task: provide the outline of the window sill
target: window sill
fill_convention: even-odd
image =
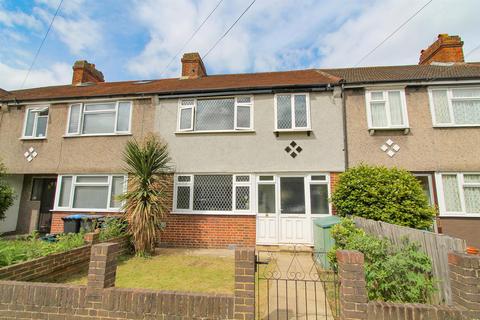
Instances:
[[[310,136],[312,132],[312,130],[308,128],[309,129],[292,129],[278,130],[274,130],[273,132],[276,136],[277,138],[280,134],[281,133],[285,133],[289,134],[296,133],[306,133],[308,137],[309,136]]]
[[[18,139],[22,141],[37,140],[47,140],[47,137],[22,137]]]
[[[242,133],[254,133],[255,131],[256,130],[246,129],[244,130],[221,130],[201,131],[176,131],[173,133],[178,134],[202,134],[207,134],[226,133],[235,133],[233,134]]]
[[[194,212],[184,212],[172,211],[171,214],[180,215],[196,215],[200,216],[209,215],[213,215],[232,216],[241,216],[239,215],[246,216],[254,216],[257,214],[255,213],[247,212],[249,213],[241,212]]]
[[[73,135],[63,135],[63,138],[74,138],[91,137],[104,137],[123,136],[132,136],[132,133],[114,133],[112,134],[91,134]]]
[[[125,212],[120,209],[113,209],[115,208],[109,209],[84,209],[66,208],[54,208],[49,211],[51,212],[65,212],[80,213],[84,213],[88,214],[91,213],[95,214],[100,213],[120,213]]]
[[[450,125],[433,125],[433,128],[476,128],[480,127],[480,124],[476,124],[460,125],[448,124]]]
[[[480,218],[480,214],[470,214],[460,213],[456,214],[448,213],[444,213],[446,214],[441,214],[437,217],[442,218]]]
[[[373,136],[374,135],[376,131],[404,131],[402,132],[406,135],[410,133],[410,127],[394,127],[390,128],[368,128],[368,131],[371,136]]]

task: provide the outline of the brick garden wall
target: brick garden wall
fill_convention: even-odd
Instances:
[[[64,231],[64,221],[61,219],[64,217],[75,214],[75,212],[65,212],[55,211],[57,212],[52,212],[51,231],[49,231],[53,234],[57,234],[65,232]],[[119,212],[114,212],[108,213],[103,212],[98,214],[105,215],[118,216]],[[91,214],[96,214],[95,212],[91,212]]]

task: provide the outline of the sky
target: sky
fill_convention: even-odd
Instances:
[[[23,88],[71,83],[73,61],[86,60],[95,64],[108,81],[155,79],[179,76],[182,52],[198,52],[203,56],[232,24],[249,4],[251,0],[223,0],[219,5],[220,0],[64,0],[59,12]],[[204,60],[208,74],[258,72],[313,68],[351,67],[426,3],[425,0],[257,0],[232,30]],[[434,0],[426,8],[370,56],[361,62],[360,66],[417,64],[420,51],[436,40],[439,32],[462,36],[467,61],[480,61],[480,49],[470,52],[480,45],[480,23],[478,19],[480,0]],[[9,90],[20,89],[60,0],[0,0],[0,88]],[[172,59],[217,4],[218,7],[184,50],[169,64]]]

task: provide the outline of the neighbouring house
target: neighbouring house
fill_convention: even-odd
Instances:
[[[441,35],[436,43],[422,53],[421,65],[338,69],[314,69],[265,73],[209,75],[198,53],[186,53],[182,59],[182,73],[179,78],[105,83],[102,73],[85,60],[75,62],[72,85],[16,90],[0,95],[0,151],[12,182],[20,197],[9,213],[9,231],[19,233],[35,230],[58,233],[63,231],[62,217],[73,212],[118,214],[121,206],[113,197],[126,189],[126,174],[123,170],[122,152],[127,139],[142,137],[151,131],[158,134],[168,143],[175,171],[168,177],[171,188],[170,210],[166,219],[166,228],[161,233],[162,245],[172,246],[225,247],[233,245],[313,244],[313,219],[335,213],[328,201],[340,172],[361,162],[403,167],[415,173],[423,184],[432,204],[438,204],[440,211],[439,226],[443,232],[466,238],[471,244],[480,246],[473,236],[480,223],[480,154],[476,144],[480,136],[480,101],[479,94],[480,64],[464,63],[460,38]]]
[[[347,167],[365,163],[369,164],[401,167],[409,170],[417,176],[432,204],[438,206],[439,215],[437,221],[439,231],[457,237],[466,239],[469,245],[480,247],[480,238],[477,233],[480,228],[480,149],[478,145],[480,138],[480,63],[465,63],[462,49],[463,43],[459,37],[440,34],[435,42],[421,53],[419,64],[406,66],[370,67],[322,70],[343,79],[343,90],[346,115]]]

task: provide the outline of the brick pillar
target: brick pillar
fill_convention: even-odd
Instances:
[[[93,232],[89,233],[86,233],[84,236],[84,241],[88,244],[93,245],[98,243],[99,241],[99,233],[97,232]]]
[[[367,319],[367,306],[368,300],[365,277],[364,266],[364,255],[359,251],[337,250],[336,255],[337,259],[340,284],[340,292],[339,296],[340,306],[340,320],[352,320]]]
[[[116,243],[102,243],[91,246],[91,256],[89,266],[87,288],[87,297],[90,302],[100,302],[102,297],[102,290],[106,288],[114,287],[115,283],[116,270],[117,266],[117,253],[120,246]]]
[[[454,252],[449,252],[448,254],[449,274],[452,293],[452,299],[454,306],[460,306],[472,311],[478,312],[480,318],[480,256]]]
[[[255,252],[254,248],[236,248],[235,253],[235,290],[234,294],[235,298],[234,309],[234,319],[250,320],[255,318]]]

